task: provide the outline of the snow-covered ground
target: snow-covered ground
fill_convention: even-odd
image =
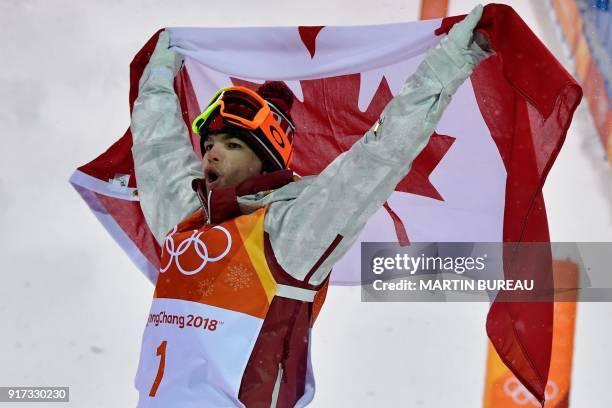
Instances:
[[[4,38],[0,45],[0,125],[3,143],[0,152],[0,212],[2,273],[0,277],[0,386],[70,385],[71,403],[57,406],[85,407],[134,407],[138,397],[133,385],[142,333],[153,289],[108,235],[66,180],[74,168],[97,155],[124,132],[128,124],[128,66],[133,56],[156,29],[167,26],[314,25],[390,23],[418,19],[419,1],[311,0],[306,2],[266,1],[201,2],[148,0],[132,1],[5,0],[0,3],[0,24]],[[385,304],[361,303],[357,288],[332,287],[315,332],[313,356],[318,389],[313,407],[371,407],[375,406],[474,407],[481,406],[486,350],[485,321],[487,305],[480,303],[423,303]],[[552,241],[612,241],[612,172],[606,164],[585,102],[577,111],[565,145],[546,182],[545,193]],[[578,308],[571,404],[577,407],[611,407],[612,397],[609,391],[612,362],[612,304],[582,304]],[[560,60],[567,64],[561,43],[550,19],[546,0],[497,1],[512,5]],[[451,0],[449,14],[467,13],[477,1]]]

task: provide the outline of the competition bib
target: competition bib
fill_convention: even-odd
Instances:
[[[241,216],[214,226],[208,225],[197,227],[202,213],[198,212],[183,221],[170,232],[163,243],[159,275],[152,304],[144,333],[140,359],[135,386],[139,391],[139,407],[204,407],[208,406],[223,407],[243,406],[238,397],[242,376],[276,290],[276,284],[265,260],[263,246],[263,221],[265,212],[263,208],[250,214]]]

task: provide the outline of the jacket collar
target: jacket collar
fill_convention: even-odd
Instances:
[[[211,191],[207,191],[204,178],[197,178],[192,180],[192,188],[196,193],[201,203],[206,223],[211,224],[218,224],[243,214],[238,203],[238,197],[262,192],[265,194],[270,191],[281,187],[293,181],[293,170],[286,169],[254,176],[237,185],[233,185],[217,188]]]

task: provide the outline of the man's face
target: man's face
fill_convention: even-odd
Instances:
[[[206,186],[209,191],[219,187],[238,184],[243,181],[255,175],[261,174],[263,165],[258,156],[240,139],[230,134],[224,133],[209,135],[205,141],[203,154],[202,167],[205,176]]]

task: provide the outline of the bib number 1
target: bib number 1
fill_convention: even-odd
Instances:
[[[154,381],[150,390],[149,395],[151,397],[155,397],[158,388],[160,384],[164,374],[165,364],[166,350],[167,340],[163,340],[157,348],[156,355],[160,356],[160,360],[157,373]]]

